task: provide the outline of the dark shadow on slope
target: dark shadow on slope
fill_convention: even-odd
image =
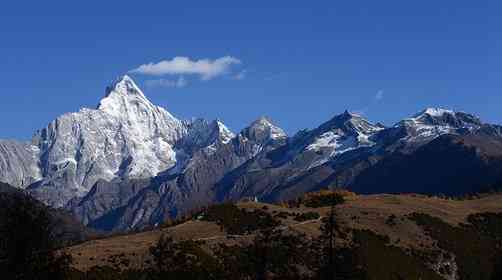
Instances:
[[[410,154],[406,154],[398,152],[391,154],[361,173],[356,179],[350,189],[358,193],[370,194],[375,193],[412,193],[458,195],[485,191],[500,184],[502,180],[502,158],[499,151],[494,149],[501,140],[477,137],[462,137],[451,135],[444,135]],[[495,141],[493,144],[488,141]]]

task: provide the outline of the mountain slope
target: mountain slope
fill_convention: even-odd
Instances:
[[[461,136],[457,135],[443,135],[410,154],[394,153],[362,172],[355,180],[351,189],[360,193],[392,193],[411,192],[431,194],[460,195],[494,189],[502,185],[502,141],[499,137],[474,135]]]
[[[498,184],[500,180],[496,175],[498,170],[499,150],[502,140],[499,127],[482,123],[479,119],[469,114],[440,109],[429,108],[388,128],[377,125],[373,125],[359,116],[346,112],[311,131],[304,132],[292,138],[287,145],[268,153],[256,157],[239,170],[218,183],[217,187],[221,200],[238,198],[244,196],[257,196],[267,201],[287,200],[298,196],[302,193],[328,187],[344,187],[363,193],[398,192],[414,192],[460,194],[479,191]],[[447,140],[459,138],[471,143],[471,148],[459,148],[440,140],[445,136]],[[455,172],[474,168],[464,176],[455,177]],[[448,169],[451,174],[445,178],[441,176],[441,169]],[[485,149],[484,153],[469,153],[470,149]],[[265,159],[278,159],[267,165],[260,165]],[[462,182],[462,187],[454,187],[458,182]],[[478,175],[483,175],[484,179],[476,179]],[[431,181],[437,184],[426,184]],[[470,176],[468,181],[465,176]]]
[[[0,146],[3,150],[0,163],[7,167],[0,174],[0,180],[25,188],[34,196],[52,206],[69,208],[86,224],[97,224],[107,229],[111,224],[126,229],[162,221],[167,216],[186,211],[198,205],[204,205],[213,201],[209,190],[224,174],[248,160],[268,145],[286,137],[283,131],[263,119],[258,120],[239,140],[220,120],[209,122],[202,119],[183,121],[177,119],[165,110],[152,104],[129,76],[124,76],[107,88],[105,97],[101,100],[96,109],[83,109],[78,112],[65,114],[52,122],[33,136],[32,145],[5,141]]]
[[[219,136],[219,140],[193,153],[191,157],[179,167],[175,167],[150,180],[117,180],[110,182],[100,181],[93,188],[88,195],[71,207],[76,215],[82,218],[85,223],[97,228],[109,230],[129,230],[133,228],[162,223],[165,219],[185,213],[195,208],[211,204],[217,199],[212,187],[228,173],[251,159],[259,152],[271,149],[283,141],[286,137],[284,133],[267,120],[259,119],[232,139],[227,139],[228,133],[224,131],[223,135],[220,128],[215,130]]]
[[[25,192],[9,185],[8,184],[0,183],[0,225],[3,225],[9,217],[5,216],[5,211],[1,211],[1,209],[8,210],[9,213],[16,213],[24,211],[35,211],[30,215],[34,215],[39,212],[47,213],[50,221],[50,229],[59,246],[65,246],[87,240],[92,237],[98,236],[97,233],[85,227],[66,211],[59,209],[54,209],[46,206],[42,203],[32,198]],[[30,209],[19,208],[28,205]],[[2,232],[0,232],[0,239],[2,235]]]
[[[25,187],[41,179],[41,173],[38,166],[38,157],[39,151],[37,147],[33,146],[28,143],[24,143],[12,140],[0,140],[0,177],[3,182],[16,186]]]
[[[72,198],[84,196],[99,179],[110,180],[119,177],[144,178],[155,176],[160,172],[173,166],[176,162],[175,143],[188,131],[188,125],[178,120],[162,108],[156,107],[148,101],[141,91],[129,77],[124,76],[107,89],[107,95],[100,103],[96,110],[84,109],[76,113],[66,114],[58,118],[36,134],[32,141],[40,150],[41,171],[43,179],[28,188],[37,197],[51,205],[62,207]]]
[[[393,192],[408,192],[441,193],[458,195],[494,187],[501,183],[500,170],[502,131],[501,126],[486,124],[471,114],[436,108],[428,108],[389,127],[373,123],[361,116],[347,111],[332,118],[315,129],[302,131],[290,137],[267,117],[261,117],[235,135],[220,120],[208,121],[203,119],[179,120],[167,111],[151,103],[130,77],[123,76],[106,89],[106,93],[96,109],[83,109],[75,113],[64,114],[36,133],[31,143],[0,140],[0,180],[25,189],[36,198],[49,205],[68,209],[85,224],[101,229],[112,230],[128,230],[157,224],[168,218],[181,215],[199,207],[219,201],[232,200],[255,196],[264,201],[291,200],[303,193],[329,187],[336,188],[344,187],[364,193]]]
[[[365,248],[366,266],[375,269],[371,275],[377,279],[393,279],[385,274],[388,270],[407,270],[396,263],[410,256],[418,257],[419,262],[434,270],[440,278],[433,279],[463,279],[466,271],[489,274],[493,267],[484,265],[488,262],[493,265],[497,265],[489,253],[495,248],[486,248],[481,252],[472,249],[486,241],[486,232],[499,233],[502,207],[500,194],[494,194],[468,200],[455,200],[417,195],[352,195],[343,203],[335,206],[336,220],[340,230],[337,236],[338,253],[347,245],[352,246],[357,244],[353,234],[358,235],[361,231],[383,237],[381,241],[383,246]],[[177,240],[191,240],[199,242],[204,249],[217,251],[223,245],[231,246],[248,244],[256,238],[256,232],[248,232],[238,235],[233,235],[225,224],[197,219],[188,220],[170,227],[164,227],[144,232],[87,242],[67,249],[75,258],[74,266],[80,270],[85,271],[96,265],[105,265],[114,266],[114,256],[122,256],[130,265],[122,268],[133,268],[142,267],[144,260],[149,258],[149,248],[158,241],[162,234],[167,234]],[[243,202],[235,205],[251,213],[264,211],[281,223],[274,228],[277,232],[306,234],[309,240],[317,238],[321,232],[322,220],[330,214],[330,207],[312,208],[301,205],[286,207],[273,204]],[[457,235],[457,239],[464,242],[451,242],[459,248],[444,248],[442,239],[451,238],[448,233],[452,228]],[[428,226],[434,230],[433,235],[423,223],[416,220],[416,216],[429,217],[425,222],[437,222]],[[389,248],[405,251],[397,258],[385,253]],[[466,235],[473,240],[462,239],[468,229],[476,229],[475,234]],[[236,218],[234,223],[243,227],[249,224]],[[407,278],[411,274],[403,274],[402,279],[420,279],[415,277]],[[305,256],[309,251],[305,250],[301,256]],[[304,220],[298,217],[311,217]]]

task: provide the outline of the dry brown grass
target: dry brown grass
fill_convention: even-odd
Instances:
[[[169,234],[176,240],[180,240],[197,239],[224,235],[219,226],[212,222],[196,221],[189,221],[184,223],[170,228],[139,233],[89,241],[73,247],[68,248],[68,252],[74,257],[74,266],[80,270],[85,270],[96,265],[110,265],[109,259],[114,256],[124,254],[131,261],[131,265],[135,267],[139,266],[147,259],[149,248],[154,245],[163,233]]]
[[[427,248],[431,247],[431,241],[415,223],[409,220],[406,216],[414,212],[424,213],[439,218],[453,225],[466,222],[466,218],[470,214],[481,212],[502,212],[502,195],[493,195],[478,199],[461,201],[416,195],[390,195],[383,194],[377,195],[360,196],[337,207],[337,213],[339,218],[346,228],[369,229],[380,234],[389,236],[392,241],[404,247]],[[396,216],[394,226],[387,223],[390,215]]]
[[[406,218],[408,214],[419,212],[440,218],[453,225],[466,222],[466,217],[470,214],[481,212],[502,212],[502,195],[491,195],[479,199],[459,201],[429,197],[418,195],[350,195],[346,197],[346,203],[336,206],[337,217],[344,228],[369,229],[380,234],[389,236],[394,243],[403,247],[410,247],[418,249],[430,248],[432,242],[415,223]],[[195,239],[205,241],[208,247],[218,243],[234,244],[251,240],[252,236],[232,238],[226,235],[216,223],[200,221],[190,221],[167,229],[165,229],[90,241],[68,249],[74,258],[76,268],[83,270],[87,269],[94,265],[105,265],[110,256],[124,254],[130,260],[132,266],[138,266],[147,258],[148,248],[156,242],[162,233],[168,233],[177,240]],[[262,209],[274,216],[281,212],[292,214],[281,221],[281,229],[286,230],[292,230],[314,236],[319,235],[320,220],[312,220],[299,223],[293,220],[296,213],[300,214],[313,211],[317,212],[323,217],[328,215],[331,207],[317,208],[310,208],[302,206],[297,208],[287,208],[276,205],[252,202],[240,203],[239,207],[250,209]],[[387,223],[390,215],[396,215],[395,223]]]

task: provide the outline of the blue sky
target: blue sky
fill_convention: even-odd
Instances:
[[[171,62],[174,57],[185,57],[190,69],[171,68],[156,76],[141,71],[131,74],[153,102],[164,107],[180,118],[202,117],[210,119],[219,118],[233,130],[238,131],[261,115],[269,116],[290,133],[315,126],[346,109],[363,112],[369,119],[389,124],[429,106],[438,106],[475,113],[488,122],[502,123],[502,22],[500,1],[227,1],[88,1],[9,1],[0,8],[0,138],[29,139],[34,131],[63,113],[77,110],[81,107],[94,107],[103,96],[106,85],[119,76],[148,63]],[[224,64],[223,70],[208,78],[206,71],[212,70],[214,60],[227,56],[241,62]],[[194,70],[205,58],[209,68]]]

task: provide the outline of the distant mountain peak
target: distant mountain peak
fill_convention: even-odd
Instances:
[[[356,112],[348,111],[350,110],[346,110],[340,115],[338,116],[341,116],[349,118],[354,118],[352,117],[359,118],[363,118],[362,114]]]
[[[481,120],[477,117],[473,115],[467,113],[461,112],[457,112],[452,110],[441,108],[430,108],[425,109],[414,115],[410,118],[404,119],[402,123],[416,123],[428,125],[441,126],[450,126],[459,128],[460,127],[478,126],[481,125]]]
[[[106,97],[107,97],[114,92],[117,92],[126,95],[137,95],[142,97],[146,99],[146,98],[141,90],[130,76],[126,75],[123,75],[115,80],[111,85],[107,87],[106,93]]]
[[[372,140],[376,134],[385,128],[380,124],[374,124],[367,120],[361,115],[346,110],[341,114],[337,115],[317,128],[306,134],[306,140],[302,141],[303,150],[315,151],[317,155],[315,160],[309,164],[308,169],[321,165],[331,160],[335,157],[344,153],[362,148],[374,146],[376,143]]]
[[[152,112],[160,110],[157,106],[153,105],[147,98],[142,91],[136,84],[132,78],[127,75],[124,75],[116,80],[109,86],[107,88],[105,97],[100,102],[97,109],[119,118],[130,118],[132,114],[138,117],[145,112]],[[170,118],[174,118],[166,111]]]
[[[367,121],[365,117],[361,114],[354,112],[348,111],[350,110],[345,110],[343,113],[336,115],[331,119],[334,119],[348,121],[352,119],[362,119],[366,121]]]
[[[67,113],[59,117],[35,135],[32,141],[39,148],[36,154],[40,161],[42,180],[39,188],[32,191],[51,206],[62,207],[71,199],[84,196],[98,180],[110,181],[117,178],[149,178],[174,166],[177,161],[177,151],[174,145],[187,135],[187,124],[177,119],[161,107],[156,106],[150,102],[132,79],[128,76],[122,76],[107,88],[105,97],[101,100],[96,110],[83,109],[75,113]],[[47,190],[45,184],[61,187]],[[41,154],[48,155],[42,158]]]
[[[482,124],[481,120],[476,116],[466,113],[440,108],[426,108],[418,113],[397,123],[394,127],[401,127],[407,130],[405,139],[414,142],[428,139],[432,139],[440,135],[447,134],[453,134],[462,133],[465,131],[471,131],[479,128]]]
[[[282,128],[276,126],[270,118],[266,116],[262,116],[258,118],[258,119],[251,123],[251,125],[243,130],[242,133],[247,138],[255,140],[259,142],[264,142],[270,140],[277,140],[287,138],[287,135]]]
[[[225,144],[231,141],[235,136],[235,134],[226,126],[225,126],[223,122],[218,119],[214,121],[213,120],[213,125],[216,129],[220,140]]]
[[[261,116],[252,123],[263,124],[271,124],[272,122],[268,116],[265,116],[263,115]]]
[[[420,112],[414,115],[413,118],[416,118],[421,116],[426,115],[433,117],[440,117],[446,114],[453,115],[456,113],[452,110],[436,107],[429,107],[427,108],[426,108]]]
[[[362,115],[345,110],[342,114],[336,115],[333,118],[316,129],[318,133],[323,133],[327,131],[335,130],[339,129],[347,133],[362,133],[367,134],[382,129],[381,125],[376,125],[372,123],[362,116]]]
[[[252,122],[250,126],[253,127],[273,127],[278,128],[269,117],[265,116],[260,116],[259,118]]]

